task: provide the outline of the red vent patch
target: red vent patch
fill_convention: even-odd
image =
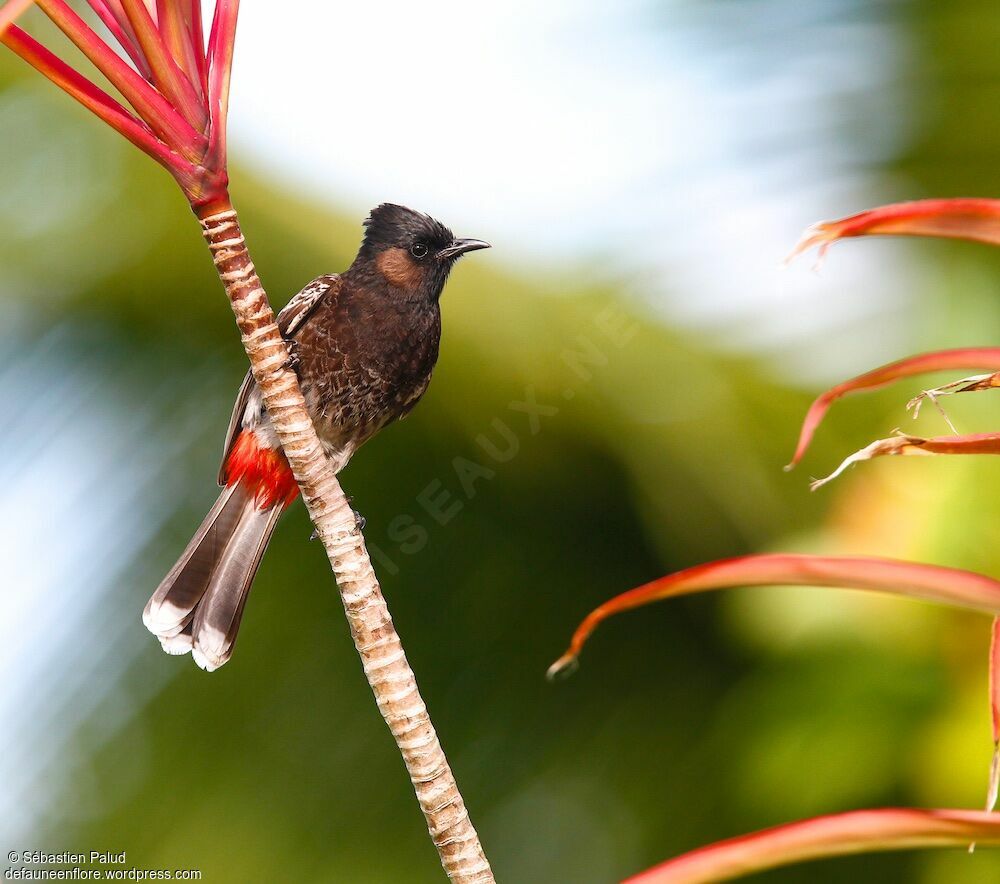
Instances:
[[[243,430],[236,439],[226,465],[226,483],[228,487],[238,482],[254,495],[258,508],[267,509],[280,502],[283,506],[287,506],[298,496],[298,487],[284,454],[280,449],[273,449],[260,446],[253,431]]]

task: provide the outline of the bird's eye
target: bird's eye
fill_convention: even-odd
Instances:
[[[420,259],[425,257],[428,253],[428,247],[425,243],[419,242],[415,242],[410,249],[411,255],[415,258]]]

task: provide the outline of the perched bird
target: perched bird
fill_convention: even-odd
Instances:
[[[490,246],[479,239],[458,239],[440,222],[406,207],[383,203],[370,213],[359,253],[346,273],[317,277],[290,300],[277,319],[282,334],[291,344],[295,370],[319,438],[338,473],[363,443],[388,423],[406,416],[427,389],[438,355],[441,327],[439,299],[452,266],[462,254]],[[223,491],[183,553],[148,601],[142,620],[169,654],[192,652],[196,664],[212,672],[229,660],[253,577],[281,513],[295,498],[299,490],[265,411],[259,390],[249,372],[241,386],[228,428],[218,482]]]

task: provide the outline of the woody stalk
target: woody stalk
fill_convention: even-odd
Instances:
[[[455,882],[493,882],[493,876],[395,630],[356,519],[312,425],[286,345],[247,248],[228,190],[226,131],[230,79],[239,5],[238,0],[218,0],[208,38],[203,34],[201,0],[87,0],[90,7],[121,49],[114,48],[63,0],[35,0],[39,7],[119,93],[122,101],[112,97],[11,21],[31,5],[30,0],[9,0],[0,7],[0,42],[172,173],[196,215],[232,309],[253,374],[316,531],[328,555],[365,674],[404,761],[431,836],[449,879]]]

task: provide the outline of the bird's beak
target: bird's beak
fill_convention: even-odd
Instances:
[[[477,250],[491,248],[490,244],[481,240],[469,238],[456,239],[448,246],[441,250],[438,254],[439,258],[450,259],[455,259],[468,252]]]

